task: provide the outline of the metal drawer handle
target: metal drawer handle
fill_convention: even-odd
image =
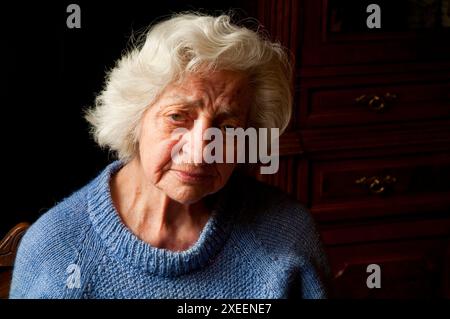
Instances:
[[[372,110],[376,112],[381,112],[385,110],[389,103],[397,99],[397,94],[393,94],[388,92],[383,95],[378,95],[374,94],[368,95],[362,95],[358,97],[355,99],[356,103],[366,105]]]
[[[372,194],[381,194],[385,193],[388,187],[393,184],[396,183],[397,179],[396,178],[389,175],[387,175],[383,177],[375,176],[369,177],[362,177],[356,180],[355,184],[359,185],[363,185],[367,187]]]

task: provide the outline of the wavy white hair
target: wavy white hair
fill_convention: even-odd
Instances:
[[[97,143],[101,146],[116,152],[120,159],[128,161],[135,155],[138,143],[140,120],[145,110],[152,105],[159,95],[168,84],[179,79],[188,72],[199,72],[212,69],[242,71],[249,75],[254,95],[250,110],[249,125],[255,127],[279,128],[281,134],[290,121],[292,102],[291,77],[291,68],[289,56],[279,43],[271,42],[263,34],[231,23],[228,15],[215,17],[189,13],[176,15],[169,19],[153,26],[145,35],[140,43],[134,46],[118,60],[114,68],[107,74],[104,88],[97,97],[95,107],[86,110],[86,118],[91,125],[91,131]]]

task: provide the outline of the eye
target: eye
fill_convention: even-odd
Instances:
[[[185,120],[185,116],[179,113],[172,113],[174,114],[170,114],[169,117],[172,121],[177,122],[181,122]]]
[[[222,126],[222,130],[226,131],[228,129],[236,129],[237,127],[237,126],[230,124],[225,124],[223,125]]]

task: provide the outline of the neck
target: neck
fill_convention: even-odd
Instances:
[[[155,247],[178,251],[188,249],[197,241],[200,234],[209,217],[210,213],[203,201],[192,204],[183,204],[175,201],[170,198],[153,184],[146,181],[139,161],[136,157],[128,163],[111,178],[111,193],[114,204],[124,224],[139,238]]]

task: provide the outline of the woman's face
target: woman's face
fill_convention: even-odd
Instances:
[[[168,86],[153,105],[148,108],[142,119],[139,140],[139,158],[146,180],[154,185],[175,201],[185,204],[197,202],[205,196],[218,191],[225,185],[235,167],[235,163],[216,163],[206,164],[202,156],[205,147],[210,141],[203,141],[203,135],[206,129],[215,127],[225,132],[225,128],[242,127],[246,126],[251,97],[248,79],[243,73],[230,71],[215,71],[203,76],[192,74],[185,77],[181,83],[175,83]],[[178,151],[180,162],[173,160],[171,154],[175,146]]]

